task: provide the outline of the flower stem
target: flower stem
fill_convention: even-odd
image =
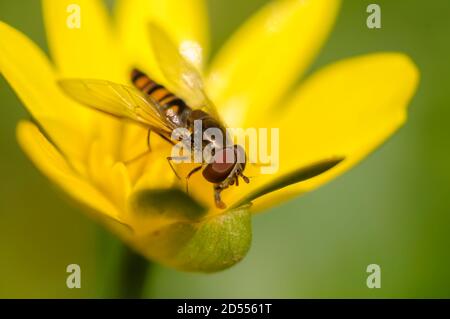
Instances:
[[[118,294],[118,298],[130,299],[139,298],[143,298],[144,288],[149,275],[152,264],[151,262],[135,252],[127,246],[125,246],[119,271]]]

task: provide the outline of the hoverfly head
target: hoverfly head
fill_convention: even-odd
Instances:
[[[228,179],[230,186],[234,184],[238,185],[238,177],[242,177],[247,184],[249,181],[248,177],[244,176],[243,173],[246,163],[246,157],[244,149],[240,145],[235,145],[232,147],[217,149],[214,155],[213,161],[206,166],[202,173],[206,180],[212,183],[222,183]]]

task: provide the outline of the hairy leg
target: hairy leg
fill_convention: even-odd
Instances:
[[[189,193],[188,183],[191,176],[199,171],[203,168],[203,165],[201,165],[195,168],[190,171],[186,178],[186,192]]]

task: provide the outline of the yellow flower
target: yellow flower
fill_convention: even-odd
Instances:
[[[408,57],[400,53],[377,53],[340,61],[324,68],[294,87],[296,79],[305,72],[330,32],[340,5],[339,0],[288,0],[272,1],[247,21],[221,49],[207,69],[204,64],[208,51],[208,33],[205,3],[201,0],[119,0],[115,12],[116,23],[112,24],[100,0],[43,0],[43,9],[49,45],[53,63],[24,35],[4,23],[0,23],[0,70],[26,106],[35,121],[24,121],[18,124],[17,135],[21,147],[41,171],[96,218],[144,256],[181,270],[211,272],[229,267],[244,257],[251,242],[251,215],[275,204],[316,188],[352,167],[393,134],[405,122],[407,106],[415,91],[418,81],[418,70]],[[135,163],[127,165],[123,163],[146,150],[146,130],[132,123],[124,122],[78,104],[63,93],[57,84],[57,79],[70,77],[103,79],[129,85],[129,73],[132,66],[137,66],[165,85],[149,41],[148,26],[150,21],[157,23],[169,34],[180,48],[196,49],[193,61],[203,72],[208,95],[229,127],[280,127],[280,168],[277,174],[256,176],[249,184],[231,188],[223,192],[224,201],[233,209],[222,211],[214,207],[211,186],[199,176],[193,177],[188,196],[184,191],[184,182],[178,180],[170,169],[166,160],[169,147],[160,139],[152,140],[152,152]],[[67,28],[68,4],[78,4],[81,9],[81,29]],[[344,161],[323,161],[338,158]]]

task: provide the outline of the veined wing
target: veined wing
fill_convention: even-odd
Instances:
[[[170,38],[168,34],[158,26],[154,24],[150,24],[150,34],[155,55],[161,70],[166,79],[176,92],[175,93],[185,100],[194,109],[202,109],[207,112],[218,120],[221,120],[219,114],[214,106],[205,93],[202,78],[197,69],[180,53],[180,49],[176,45]]]
[[[158,105],[135,88],[103,80],[87,79],[63,79],[58,81],[58,83],[65,93],[75,100],[92,108],[119,118],[125,118],[143,124],[156,132],[160,132],[171,133],[174,128],[170,122],[166,121],[159,109]]]

